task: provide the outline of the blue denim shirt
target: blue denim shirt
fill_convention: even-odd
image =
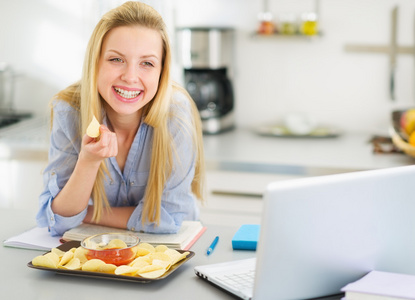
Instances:
[[[143,200],[149,174],[152,144],[153,128],[142,122],[131,147],[122,173],[114,157],[108,158],[107,164],[111,178],[105,182],[105,190],[111,207],[132,206],[136,207],[128,221],[127,228],[134,231],[142,231],[156,233],[174,233],[178,231],[183,220],[196,220],[200,217],[195,197],[191,191],[191,185],[194,175],[195,154],[192,149],[192,140],[185,130],[181,130],[175,122],[169,121],[169,127],[176,149],[173,153],[174,166],[170,177],[166,183],[161,202],[161,215],[159,227],[154,223],[149,223],[142,225],[142,214]],[[39,198],[40,207],[36,219],[39,227],[48,227],[52,236],[61,235],[69,229],[81,224],[86,214],[86,209],[74,216],[66,217],[54,213],[50,207],[53,200],[65,185],[73,171],[81,148],[81,137],[78,136],[76,127],[79,120],[79,113],[65,101],[56,100],[53,110],[53,123],[50,140],[49,163],[43,173],[44,189]],[[183,94],[177,92],[173,95],[175,101],[171,109],[182,118],[190,119],[190,106]],[[103,124],[107,124],[105,116]]]

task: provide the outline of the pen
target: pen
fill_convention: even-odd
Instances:
[[[206,255],[210,255],[212,253],[216,246],[219,239],[219,236],[216,236],[214,240],[213,240],[211,244],[207,250]]]

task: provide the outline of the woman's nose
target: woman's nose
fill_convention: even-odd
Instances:
[[[129,64],[131,65],[126,65],[121,79],[129,83],[135,83],[139,81],[139,75],[138,68],[136,68],[136,66]]]

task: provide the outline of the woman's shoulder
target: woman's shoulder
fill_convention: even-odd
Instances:
[[[66,101],[61,99],[57,99],[52,101],[53,121],[53,127],[57,126],[61,128],[66,132],[76,132],[79,124],[79,111]]]
[[[54,99],[52,102],[52,109],[54,113],[68,113],[72,112],[77,113],[78,111],[70,104],[66,101],[61,99]]]
[[[174,112],[178,113],[191,114],[191,101],[193,101],[188,94],[184,90],[180,89],[174,89],[172,95],[171,110]]]

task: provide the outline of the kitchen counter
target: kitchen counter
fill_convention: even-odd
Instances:
[[[403,154],[380,154],[374,153],[370,141],[371,135],[367,133],[345,133],[335,138],[288,138],[261,136],[247,129],[237,129],[216,135],[204,135],[205,153],[207,168],[211,170],[218,170],[303,175],[317,175],[400,166],[414,164],[415,159]],[[46,160],[48,148],[48,124],[46,118],[35,118],[0,130],[0,159],[23,159]]]
[[[204,141],[206,162],[209,168],[237,171],[257,172],[302,175],[318,175],[401,166],[415,164],[415,158],[399,153],[387,153],[383,154],[373,153],[373,146],[369,141],[372,135],[365,133],[345,133],[335,138],[298,138],[261,136],[249,130],[239,129],[214,136],[205,136]]]
[[[44,253],[44,251],[38,251],[5,247],[0,246],[0,279],[2,283],[2,299],[128,299],[192,299],[196,298],[200,300],[209,299],[234,299],[236,298],[198,278],[193,270],[195,266],[249,258],[256,256],[254,251],[232,250],[231,241],[233,235],[239,227],[239,222],[229,227],[206,223],[207,230],[192,247],[191,251],[195,252],[195,256],[165,279],[148,283],[137,283],[118,280],[98,279],[75,276],[63,276],[52,272],[28,268],[27,264],[35,257]],[[34,226],[34,211],[26,209],[18,209],[0,208],[0,237],[1,241],[16,235]],[[212,255],[206,256],[205,251],[216,235],[220,236],[220,241]],[[16,220],[11,227],[10,220]]]

